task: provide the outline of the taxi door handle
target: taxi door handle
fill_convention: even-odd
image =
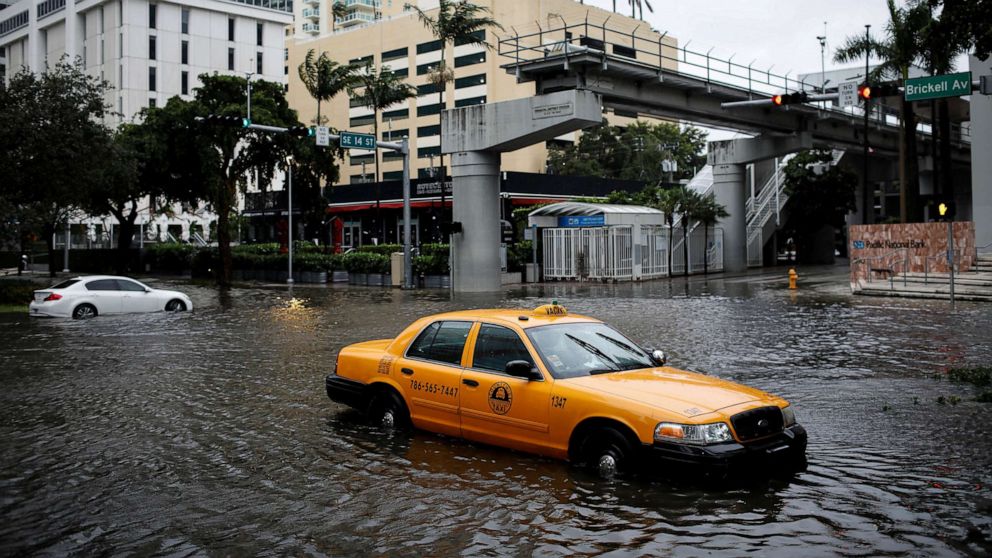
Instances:
[[[463,379],[462,382],[464,384],[471,387],[477,387],[479,384],[479,382],[475,380],[469,379]]]
[[[401,371],[404,375],[413,375],[414,373],[414,371],[412,369],[408,368],[402,368]]]

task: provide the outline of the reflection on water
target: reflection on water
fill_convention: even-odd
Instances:
[[[271,555],[558,555],[618,553],[640,555],[980,555],[992,552],[992,451],[989,406],[973,402],[974,391],[933,378],[952,364],[987,362],[992,353],[992,307],[962,304],[953,313],[945,303],[855,299],[809,292],[788,293],[778,284],[728,280],[617,285],[562,285],[510,289],[503,297],[366,288],[237,288],[222,296],[210,288],[173,285],[193,295],[196,313],[99,318],[81,323],[0,314],[0,429],[4,442],[0,465],[0,552],[6,555],[83,553]],[[423,433],[387,436],[362,424],[357,414],[327,400],[322,381],[340,347],[357,341],[390,337],[422,314],[472,307],[536,307],[554,297],[574,311],[604,318],[646,345],[664,348],[675,365],[740,381],[789,397],[810,433],[809,470],[796,477],[717,489],[681,482],[643,480],[603,482],[559,462]],[[953,394],[963,398],[957,405],[936,403]]]

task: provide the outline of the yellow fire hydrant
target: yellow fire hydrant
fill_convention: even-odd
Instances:
[[[793,290],[797,289],[797,281],[799,277],[794,268],[790,268],[788,273],[789,283],[789,289]]]

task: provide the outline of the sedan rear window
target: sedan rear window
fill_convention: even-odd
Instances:
[[[87,290],[92,291],[117,291],[118,289],[117,281],[113,279],[105,279],[101,280],[95,280],[90,282],[85,285]]]
[[[67,288],[79,282],[79,279],[71,279],[62,282],[49,288],[52,289],[62,289]]]

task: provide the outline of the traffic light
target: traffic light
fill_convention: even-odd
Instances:
[[[305,126],[295,126],[287,128],[287,133],[292,136],[297,137],[311,137],[315,135],[315,131],[313,128]]]
[[[808,101],[809,97],[808,93],[802,91],[790,93],[776,95],[772,97],[772,103],[777,106],[803,103]]]
[[[858,96],[861,100],[866,101],[873,99],[878,99],[886,97],[899,96],[903,93],[897,84],[893,83],[879,83],[877,84],[863,83],[858,86]]]
[[[203,119],[203,122],[210,125],[215,125],[227,127],[236,127],[247,128],[251,125],[251,121],[249,119],[238,116],[214,114],[210,114]]]

